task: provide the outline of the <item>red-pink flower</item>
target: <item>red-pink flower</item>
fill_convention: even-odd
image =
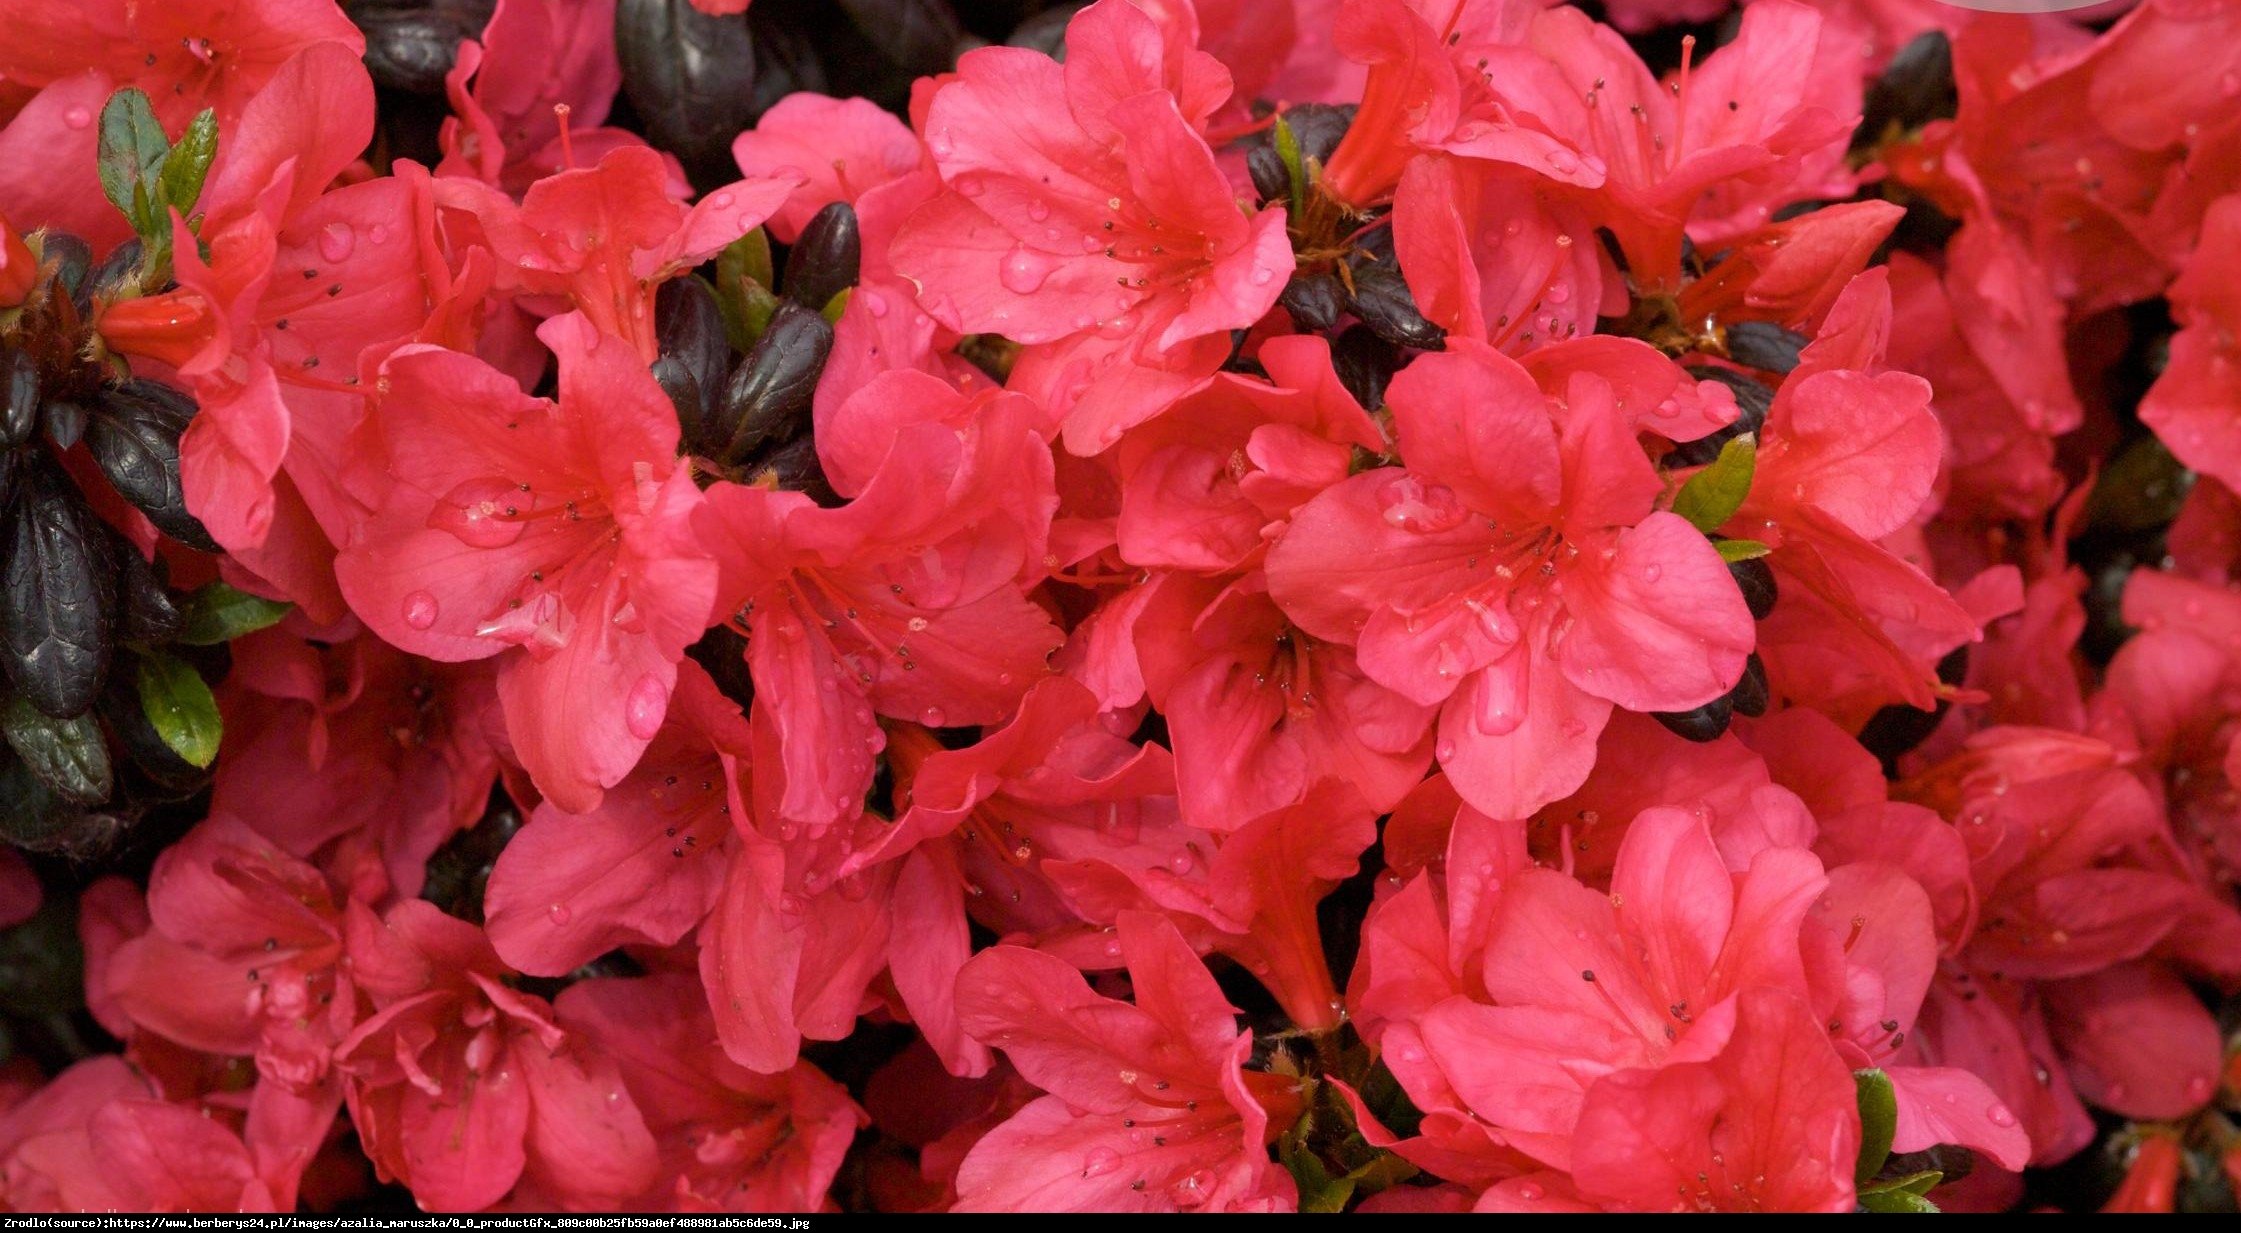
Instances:
[[[1523,367],[1482,344],[1454,339],[1448,353],[1419,357],[1388,390],[1405,468],[1377,468],[1352,476],[1303,506],[1269,556],[1270,593],[1300,627],[1316,637],[1352,644],[1365,674],[1416,703],[1442,706],[1437,754],[1464,798],[1496,817],[1521,817],[1577,787],[1593,762],[1595,738],[1615,705],[1643,711],[1684,711],[1723,695],[1740,674],[1754,635],[1742,598],[1710,543],[1679,516],[1655,509],[1661,487],[1655,469],[1633,441],[1633,415],[1652,416],[1650,407],[1622,408],[1609,383],[1583,371],[1546,396]]]
[[[2241,387],[2241,366],[2236,365],[2237,335],[2241,335],[2241,271],[2234,268],[2235,253],[2241,250],[2241,194],[2221,199],[2204,218],[2200,246],[2168,293],[2182,328],[2171,338],[2168,365],[2140,404],[2140,415],[2182,462],[2229,485],[2241,482],[2241,443],[2232,426],[2241,419],[2241,401],[2234,392]]]
[[[622,79],[613,39],[615,0],[500,0],[478,40],[463,43],[445,85],[457,117],[445,123],[441,136],[445,152],[438,174],[470,175],[515,193],[572,164],[572,157],[594,162],[611,147],[642,144],[642,139],[624,129],[601,127]]]
[[[1040,575],[1051,506],[1050,451],[1039,434],[1043,413],[1024,397],[991,390],[969,399],[922,373],[884,375],[848,402],[825,448],[877,463],[855,469],[869,480],[848,504],[827,510],[799,492],[724,483],[710,490],[698,525],[724,566],[719,611],[733,613],[749,633],[748,659],[777,747],[770,780],[782,794],[776,817],[816,830],[860,814],[882,740],[874,713],[936,727],[999,722],[1046,667],[1060,637],[1046,614],[1023,596],[1022,584]]]
[[[649,146],[621,145],[609,150],[594,167],[563,170],[535,181],[518,205],[501,191],[478,181],[447,177],[434,182],[437,203],[480,230],[479,242],[494,254],[500,266],[499,290],[526,300],[525,306],[542,315],[574,308],[600,331],[622,339],[648,363],[657,355],[653,310],[657,285],[705,261],[767,218],[796,186],[794,178],[770,177],[739,181],[711,192],[688,208],[674,199],[671,166]]]
[[[348,914],[347,946],[354,975],[378,1008],[336,1050],[352,1120],[379,1175],[407,1186],[426,1210],[475,1211],[496,1203],[525,1178],[545,1201],[573,1210],[610,1208],[647,1191],[657,1175],[656,1145],[623,1083],[616,1062],[556,1024],[547,1003],[507,987],[506,972],[478,928],[418,900],[404,900],[380,917],[357,905]]]
[[[444,665],[413,657],[367,635],[333,645],[306,640],[282,626],[234,641],[234,666],[220,695],[227,730],[225,755],[213,784],[212,813],[244,821],[295,857],[309,858],[337,837],[362,832],[381,855],[392,887],[400,894],[418,894],[427,860],[444,841],[482,815],[500,767],[498,744],[504,739],[489,665]]]
[[[671,974],[631,980],[604,979],[579,982],[561,993],[554,1006],[559,1023],[617,1066],[630,1098],[644,1111],[661,1158],[655,1185],[623,1205],[660,1210],[732,1212],[819,1211],[864,1116],[844,1088],[805,1061],[780,1074],[760,1075],[733,1064],[718,1048],[706,997],[690,976]]]
[[[528,397],[510,379],[471,356],[429,348],[405,348],[383,368],[379,425],[388,490],[337,562],[338,581],[362,620],[394,646],[443,662],[499,657],[498,690],[515,752],[545,795],[562,808],[585,811],[626,774],[661,726],[684,649],[705,630],[716,593],[716,567],[689,526],[702,495],[676,457],[679,430],[673,408],[625,341],[601,336],[584,317],[549,321],[539,335],[562,358],[558,401]]]
[[[890,254],[933,318],[962,333],[999,333],[1021,343],[1047,345],[1057,407],[1069,411],[1066,442],[1075,453],[1098,453],[1130,426],[1162,411],[1161,382],[1209,376],[1228,353],[1227,331],[1250,326],[1271,307],[1294,266],[1281,208],[1244,213],[1202,133],[1203,123],[1231,92],[1228,71],[1126,0],[1102,0],[1073,19],[1064,66],[1038,52],[998,46],[969,52],[935,91],[921,127],[945,189],[908,220]],[[1169,377],[1111,378],[1137,369]]]
[[[747,722],[697,664],[681,662],[668,719],[634,769],[589,811],[571,814],[549,801],[540,804],[502,852],[489,878],[484,907],[491,945],[511,966],[533,975],[561,976],[622,945],[675,945],[696,927],[715,903],[728,868],[723,853],[736,811],[743,811],[742,778],[751,762]]]
[[[149,879],[149,931],[120,945],[104,964],[107,993],[133,1025],[194,1049],[226,1056],[254,1056],[266,1079],[310,1094],[327,1081],[332,1051],[358,1020],[359,1008],[343,945],[343,913],[354,888],[338,887],[320,870],[290,856],[239,821],[218,815],[164,851]],[[385,887],[355,888],[378,897]]]
[[[920,169],[926,158],[923,145],[905,122],[864,98],[839,98],[804,91],[783,97],[759,117],[754,128],[742,132],[733,142],[732,153],[744,175],[801,181],[768,223],[773,238],[791,244],[817,211],[838,200],[858,205],[868,193]]]
[[[1134,1006],[1100,996],[1063,960],[1018,946],[998,946],[977,956],[959,977],[960,1012],[968,1031],[1005,1052],[1024,1077],[1047,1092],[980,1139],[959,1170],[957,1211],[1290,1211],[1297,1202],[1291,1177],[1268,1157],[1265,1144],[1296,1113],[1298,1097],[1281,1077],[1242,1070],[1253,1046],[1209,972],[1173,926],[1155,916],[1130,913],[1117,922],[1135,996]]]

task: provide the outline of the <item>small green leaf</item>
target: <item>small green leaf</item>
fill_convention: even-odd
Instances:
[[[1717,459],[1690,478],[1675,497],[1672,510],[1709,535],[1731,517],[1748,496],[1755,468],[1755,441],[1751,435],[1745,434],[1732,439],[1723,446]]]
[[[171,145],[153,111],[149,97],[139,89],[129,87],[113,94],[101,113],[98,141],[98,172],[105,194],[133,224],[135,231],[146,237],[159,222],[161,195],[155,184]]]
[[[716,286],[718,303],[734,348],[742,352],[750,349],[777,303],[770,289],[774,280],[773,264],[769,240],[763,229],[758,228],[728,245],[718,256]],[[754,310],[759,301],[761,305],[759,313]]]
[[[178,210],[182,216],[192,215],[218,148],[218,130],[214,110],[206,109],[197,115],[163,161],[159,179],[160,195],[163,203]]]
[[[1888,1076],[1881,1069],[1863,1069],[1854,1071],[1858,1107],[1862,1128],[1861,1146],[1855,1169],[1856,1182],[1864,1184],[1876,1176],[1889,1156],[1896,1128],[1897,1111],[1894,1088]]]
[[[183,629],[176,640],[189,645],[204,646],[223,643],[275,624],[291,610],[291,605],[248,594],[219,581],[214,581],[192,592],[183,606]]]
[[[162,653],[150,653],[141,658],[137,683],[144,714],[164,742],[185,761],[196,767],[209,767],[217,756],[223,724],[209,687],[189,664]]]
[[[1930,1191],[1943,1181],[1944,1175],[1941,1170],[1928,1170],[1861,1184],[1860,1189],[1861,1194],[1901,1191],[1912,1193],[1918,1196],[1927,1196]]]
[[[1858,1196],[1859,1205],[1867,1211],[1877,1213],[1937,1213],[1941,1210],[1923,1196],[1904,1190],[1888,1190],[1862,1193]]]
[[[1304,209],[1304,196],[1307,177],[1296,135],[1285,119],[1280,116],[1275,121],[1272,140],[1287,173],[1289,204],[1292,218],[1298,218]]]
[[[1744,539],[1724,539],[1715,542],[1715,547],[1723,561],[1729,563],[1759,558],[1767,555],[1771,550],[1770,546],[1760,541]]]
[[[823,307],[821,315],[828,324],[837,324],[852,299],[853,287],[844,287],[831,298]]]
[[[32,772],[57,793],[80,804],[92,804],[107,799],[113,786],[112,765],[99,727],[90,713],[62,721],[45,715],[20,695],[13,695],[0,712],[0,729],[4,729],[5,739]]]

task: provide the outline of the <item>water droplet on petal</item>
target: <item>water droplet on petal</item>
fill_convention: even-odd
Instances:
[[[1046,221],[1050,214],[1050,208],[1044,201],[1037,199],[1031,201],[1028,208],[1028,214],[1031,220],[1038,222]]]
[[[1995,1103],[1986,1110],[1986,1117],[1993,1125],[2004,1128],[2016,1126],[2017,1120],[2013,1113],[2003,1104]]]
[[[1662,575],[1662,567],[1655,563],[1651,563],[1642,568],[1642,578],[1645,583],[1656,583]]]
[[[1085,1178],[1101,1176],[1113,1172],[1120,1167],[1120,1154],[1109,1148],[1098,1148],[1089,1152],[1084,1158],[1081,1175]]]
[[[336,222],[322,228],[317,239],[317,248],[322,258],[331,263],[344,261],[350,257],[355,247],[355,232],[349,224]]]
[[[519,540],[524,531],[519,502],[524,499],[517,485],[498,476],[467,480],[455,486],[432,507],[425,523],[432,529],[444,530],[469,547],[488,549],[503,548]]]
[[[555,926],[566,926],[572,918],[572,912],[565,904],[555,903],[548,908],[548,917]]]
[[[74,130],[84,130],[91,122],[92,114],[88,108],[81,106],[74,106],[66,110],[64,117],[65,125]]]
[[[1250,270],[1249,281],[1256,286],[1264,286],[1271,282],[1274,276],[1272,271],[1264,267],[1255,266]]]
[[[1032,294],[1043,286],[1054,268],[1054,262],[1045,255],[1022,246],[1013,249],[999,264],[999,281],[1007,290],[1020,295]]]
[[[669,699],[669,689],[657,675],[649,673],[642,676],[632,688],[626,701],[626,726],[633,737],[649,740],[660,730]]]
[[[921,713],[920,719],[924,726],[931,728],[944,727],[946,720],[946,714],[940,707],[930,706]]]
[[[433,625],[438,614],[438,602],[432,594],[426,591],[414,591],[404,596],[402,611],[403,621],[413,630],[426,630]]]
[[[1536,1184],[1528,1182],[1518,1185],[1517,1194],[1520,1199],[1527,1202],[1534,1202],[1540,1200],[1544,1194],[1543,1188]]]

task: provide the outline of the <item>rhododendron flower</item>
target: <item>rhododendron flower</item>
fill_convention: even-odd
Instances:
[[[443,133],[445,155],[438,173],[470,175],[517,193],[581,158],[596,163],[608,148],[642,143],[626,130],[600,127],[622,80],[613,40],[614,0],[500,0],[476,42],[463,44],[445,86],[457,118],[446,123]]]
[[[1849,193],[1852,178],[1843,163],[1843,143],[1859,104],[1856,52],[1823,37],[1821,16],[1803,4],[1769,0],[1747,7],[1737,39],[1693,66],[1686,57],[1669,90],[1662,88],[1623,41],[1573,8],[1554,8],[1537,15],[1520,45],[1485,47],[1487,87],[1524,127],[1544,132],[1562,142],[1548,169],[1561,178],[1584,166],[1601,169],[1601,183],[1580,186],[1598,221],[1616,234],[1634,284],[1648,291],[1677,291],[1684,234],[1701,240],[1726,237],[1768,221],[1775,202]]]
[[[1578,786],[1593,761],[1594,740],[1615,704],[1646,711],[1683,711],[1720,696],[1734,683],[1752,643],[1749,613],[1713,546],[1677,515],[1654,509],[1660,483],[1605,380],[1578,374],[1552,399],[1514,362],[1481,344],[1455,341],[1447,354],[1422,357],[1399,375],[1388,392],[1406,465],[1355,474],[1302,507],[1269,556],[1270,594],[1303,629],[1318,637],[1353,644],[1363,673],[1416,703],[1441,706],[1437,754],[1465,799],[1494,816],[1521,817]]]
[[[435,181],[438,206],[469,217],[503,272],[500,287],[549,312],[575,309],[600,331],[622,339],[649,362],[657,355],[652,304],[658,284],[696,266],[763,222],[797,184],[797,178],[775,176],[741,181],[709,193],[688,208],[673,198],[671,170],[660,154],[644,146],[623,145],[610,149],[593,167],[564,170],[535,181],[518,205],[498,190],[478,181],[450,178]]]
[[[315,1091],[327,1078],[332,1051],[356,1023],[359,1009],[349,968],[344,962],[343,913],[351,895],[315,868],[287,855],[240,822],[219,815],[164,852],[149,883],[149,931],[125,943],[107,960],[108,983],[116,1005],[136,1026],[190,1047],[225,1055],[253,1055],[266,1079],[304,1091]],[[196,991],[193,1001],[177,996],[182,981]]]
[[[731,1064],[714,1046],[707,1002],[691,978],[672,974],[635,980],[598,980],[577,984],[562,993],[554,1008],[560,1023],[616,1064],[632,1100],[644,1111],[660,1155],[656,1184],[629,1205],[667,1210],[752,1212],[805,1211],[819,1208],[865,1115],[839,1085],[806,1062],[778,1075],[758,1075]]]
[[[1271,1211],[1296,1203],[1293,1179],[1266,1157],[1262,1144],[1297,1108],[1297,1097],[1279,1076],[1241,1070],[1253,1046],[1212,977],[1174,928],[1153,915],[1123,915],[1117,924],[1135,995],[1134,1006],[1097,995],[1063,960],[1023,948],[1000,945],[975,958],[959,979],[960,1012],[967,1030],[1002,1050],[1028,1081],[1048,1092],[983,1137],[959,1168],[958,1210]]]
[[[803,180],[770,219],[769,229],[776,240],[791,244],[819,210],[835,200],[859,204],[868,193],[918,170],[926,158],[923,145],[907,124],[866,99],[842,99],[806,92],[787,95],[762,114],[754,128],[741,133],[732,146],[734,157],[744,175]]]
[[[802,493],[724,483],[709,491],[699,525],[724,565],[719,610],[738,613],[749,634],[748,659],[780,748],[783,820],[815,828],[857,816],[882,740],[873,712],[937,727],[1000,721],[1040,673],[1060,638],[1046,615],[1023,597],[1019,583],[1039,571],[1050,511],[1049,453],[1037,431],[1042,413],[1024,397],[992,390],[969,400],[929,378],[899,372],[872,384],[850,401],[832,435],[859,459],[878,459],[861,492],[840,509],[823,509]]]
[[[1211,374],[1228,350],[1220,332],[1249,326],[1270,308],[1294,266],[1282,209],[1242,212],[1199,127],[1230,93],[1229,75],[1214,58],[1172,41],[1166,28],[1125,0],[1102,0],[1073,19],[1064,66],[1023,48],[988,48],[968,53],[932,96],[922,128],[945,190],[914,214],[893,245],[895,267],[917,287],[925,310],[952,330],[997,333],[1022,343],[1055,345],[1054,367],[1079,366],[1080,380],[1066,379],[1068,447],[1081,454],[1103,450],[1126,428],[1161,411],[1161,401],[1106,384],[1089,390],[1092,367],[1162,367],[1195,377]],[[1097,347],[1099,328],[1126,342],[1122,347]]]
[[[221,705],[229,731],[228,754],[213,785],[212,812],[245,822],[295,856],[309,858],[336,837],[363,832],[382,854],[390,883],[400,894],[418,894],[428,859],[443,842],[482,815],[499,768],[502,731],[492,673],[487,664],[441,665],[418,659],[365,635],[328,647],[276,628],[245,637]]]
[[[378,1008],[336,1049],[351,1115],[378,1171],[411,1188],[418,1203],[431,1210],[478,1210],[499,1200],[523,1177],[558,1207],[597,1210],[642,1194],[655,1182],[658,1147],[622,1084],[617,1062],[555,1024],[550,1006],[501,983],[506,973],[478,929],[418,900],[406,900],[379,917],[361,906],[350,910],[346,942],[355,976]]]
[[[174,227],[178,289],[106,306],[97,323],[105,341],[119,351],[176,366],[202,405],[181,445],[180,481],[190,509],[249,576],[250,589],[280,592],[325,623],[343,612],[332,581],[332,549],[360,509],[343,476],[346,440],[364,412],[357,372],[365,350],[409,336],[424,317],[435,276],[414,217],[424,207],[409,181],[392,179],[326,189],[373,132],[374,102],[370,81],[347,47],[318,43],[290,60],[244,108],[201,199],[207,260],[177,219]]]
[[[432,348],[403,348],[383,368],[378,422],[387,474],[387,493],[337,561],[337,579],[359,617],[390,643],[415,654],[451,662],[501,656],[497,685],[514,751],[555,805],[582,813],[628,772],[662,725],[684,649],[706,627],[716,592],[716,566],[689,527],[702,495],[676,457],[679,428],[671,406],[625,341],[603,336],[581,315],[549,321],[539,335],[561,358],[559,399],[529,398],[506,376],[472,357]]]

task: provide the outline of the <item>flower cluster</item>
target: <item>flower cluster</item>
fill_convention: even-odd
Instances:
[[[2151,0],[2028,16],[1907,0],[1096,0],[1088,5],[934,0],[0,0],[0,838],[0,1205],[12,1210],[833,1211],[1805,1211],[2221,1206],[2241,1178],[2241,4]]]

